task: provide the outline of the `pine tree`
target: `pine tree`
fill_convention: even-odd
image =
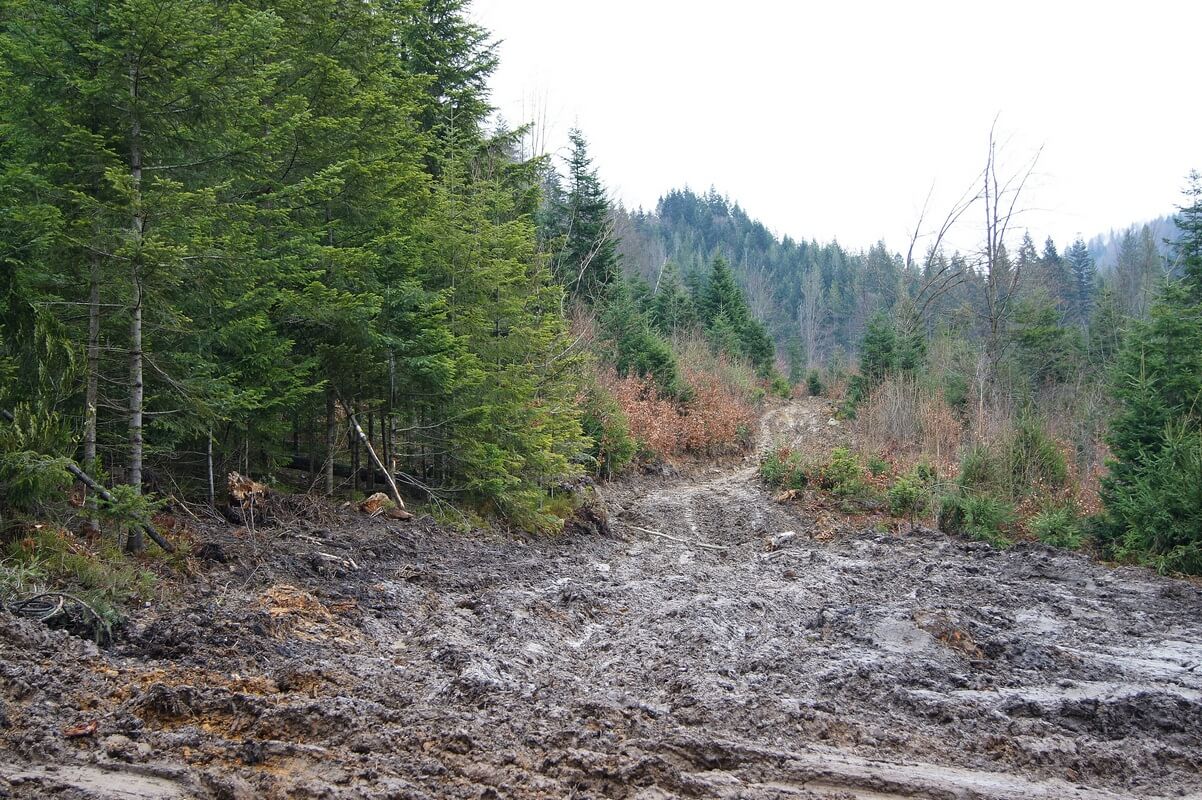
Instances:
[[[1202,301],[1202,174],[1195,170],[1190,172],[1184,192],[1186,202],[1179,207],[1179,212],[1174,219],[1179,233],[1179,238],[1174,244],[1174,272],[1181,276],[1191,298],[1196,302]]]
[[[605,288],[620,274],[613,229],[612,209],[588,152],[587,142],[581,131],[574,129],[569,133],[572,149],[568,162],[568,182],[566,203],[559,213],[562,221],[557,225],[565,231],[563,248],[554,258],[554,272],[572,299],[595,302],[603,296]]]
[[[1195,270],[1193,258],[1202,251],[1202,225],[1192,225],[1188,215],[1198,209],[1196,173],[1192,175],[1182,212],[1182,236],[1175,246],[1177,263],[1183,265],[1183,279],[1167,286],[1145,321],[1135,321],[1117,357],[1112,390],[1120,408],[1106,437],[1113,457],[1101,492],[1106,511],[1105,543],[1118,554],[1151,562],[1162,569],[1202,572],[1202,528],[1198,526],[1197,499],[1202,497],[1202,474],[1197,470],[1199,445],[1202,440],[1202,272]]]
[[[651,307],[650,319],[655,328],[663,335],[672,338],[695,327],[698,322],[698,315],[691,295],[682,283],[675,265],[669,261],[664,267]]]
[[[897,368],[897,339],[894,325],[883,312],[878,311],[868,320],[860,350],[860,373],[867,380],[867,390],[880,383],[891,371]]]
[[[1066,251],[1065,257],[1072,279],[1072,290],[1070,306],[1073,320],[1084,327],[1090,318],[1096,286],[1096,266],[1083,239],[1079,238]]]

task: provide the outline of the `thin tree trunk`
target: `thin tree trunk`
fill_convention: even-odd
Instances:
[[[144,392],[142,354],[142,297],[140,285],[136,285],[134,307],[131,315],[130,372],[129,441],[130,461],[127,480],[137,494],[141,493],[143,474],[143,398]],[[128,550],[135,553],[141,551],[143,544],[141,530],[135,529],[130,532],[128,543]]]
[[[206,453],[207,459],[208,502],[211,507],[216,508],[215,497],[214,462],[213,457],[213,436],[212,427],[210,426],[207,437],[207,449]]]
[[[336,440],[335,401],[333,390],[327,388],[326,399],[326,448],[325,475],[325,494],[331,497],[334,493],[334,467]]]
[[[374,423],[375,415],[369,411],[367,418],[368,427],[367,430],[367,441],[369,449],[374,439]],[[373,470],[368,477],[368,491],[374,493],[376,488],[375,473]]]
[[[139,78],[136,66],[130,65],[130,87],[132,118],[131,126],[130,163],[133,213],[131,222],[134,239],[134,256],[132,260],[133,306],[131,313],[130,338],[129,464],[128,482],[137,494],[141,494],[143,463],[143,403],[144,397],[142,339],[143,296],[140,265],[145,222],[140,193],[142,173],[141,125],[138,106],[139,92]],[[129,535],[127,547],[130,552],[140,552],[144,546],[141,528],[134,528]]]
[[[83,454],[84,466],[88,469],[92,469],[97,455],[97,419],[100,315],[99,297],[100,279],[100,260],[98,255],[93,254],[90,261],[89,294],[89,320],[87,350],[87,374],[85,394],[85,416]],[[96,502],[94,495],[89,493],[87,500],[87,507],[89,515],[86,525],[93,533],[99,532],[99,523],[95,516]]]
[[[379,458],[366,435],[358,422],[354,413],[349,405],[340,398],[351,425],[351,432],[355,437],[357,443],[362,442],[365,446],[370,460],[376,469],[384,475],[392,492],[393,498],[399,508],[404,509],[405,505],[401,497],[393,475],[385,469],[383,462]],[[354,469],[357,479],[358,467],[356,462]]]
[[[386,420],[385,441],[385,459],[388,465],[388,472],[395,473],[397,466],[395,456],[394,428],[395,422],[394,418],[395,396],[396,391],[395,384],[395,355],[390,351],[389,356],[389,395]]]

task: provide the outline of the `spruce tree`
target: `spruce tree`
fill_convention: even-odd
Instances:
[[[1135,321],[1117,356],[1112,389],[1120,408],[1106,437],[1113,457],[1101,493],[1106,511],[1103,542],[1116,553],[1144,560],[1166,570],[1202,571],[1202,528],[1198,525],[1197,501],[1202,495],[1202,474],[1197,469],[1202,431],[1202,271],[1193,269],[1195,256],[1202,252],[1202,225],[1192,225],[1189,214],[1199,212],[1196,174],[1192,174],[1182,213],[1181,237],[1174,247],[1177,263],[1183,265],[1183,279],[1167,285],[1146,321]]]
[[[563,247],[554,259],[554,274],[566,288],[570,298],[595,304],[604,294],[605,288],[619,276],[619,267],[613,228],[612,210],[590,156],[586,139],[581,131],[574,129],[569,134],[572,150],[568,160],[567,191],[558,226],[565,231]]]
[[[1093,300],[1096,289],[1096,266],[1083,239],[1079,238],[1066,250],[1065,257],[1072,279],[1071,307],[1073,319],[1082,326],[1088,323],[1092,310]]]

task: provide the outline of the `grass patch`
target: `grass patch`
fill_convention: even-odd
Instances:
[[[113,626],[122,622],[124,609],[130,605],[153,598],[157,584],[157,575],[140,561],[124,554],[112,539],[93,544],[62,529],[47,525],[39,525],[31,528],[7,544],[0,565],[0,594],[9,599],[16,599],[47,591],[64,591],[76,596],[94,611],[98,619],[84,622],[94,625],[91,633],[98,639],[109,635]]]

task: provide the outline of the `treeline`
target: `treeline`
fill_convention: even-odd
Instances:
[[[91,472],[140,491],[199,491],[209,475],[235,468],[262,476],[289,464],[311,468],[327,492],[335,490],[335,463],[357,459],[344,418],[356,412],[386,461],[418,491],[482,505],[531,528],[554,524],[546,510],[547,488],[585,468],[576,352],[567,346],[564,295],[539,247],[535,223],[544,164],[516,157],[517,132],[488,130],[487,78],[497,62],[486,32],[469,21],[463,0],[421,2],[142,0],[116,2],[11,0],[0,20],[0,407],[14,412],[15,424],[0,426],[3,450],[0,477],[7,506],[62,473],[48,456],[79,459]]]
[[[851,375],[830,369],[835,383],[842,381],[843,412],[854,419],[860,446],[868,458],[886,454],[915,470],[900,481],[910,488],[920,485],[916,474],[940,475],[930,507],[942,528],[1004,544],[1021,531],[1061,547],[1091,543],[1102,556],[1147,563],[1164,571],[1202,573],[1202,179],[1193,172],[1176,225],[1181,233],[1164,258],[1146,228],[1124,234],[1115,266],[1099,277],[1086,247],[1078,240],[1061,258],[1049,243],[1040,254],[1025,236],[1013,261],[1000,250],[982,286],[965,279],[962,284],[982,293],[974,306],[969,299],[938,313],[939,322],[916,325],[913,305],[873,315],[858,346],[858,369]],[[941,268],[924,267],[923,275],[939,275]],[[927,263],[943,264],[937,252]],[[919,296],[933,284],[921,284]]]
[[[589,373],[590,389],[583,394],[584,424],[593,441],[592,456],[603,474],[611,474],[639,454],[652,459],[685,453],[712,454],[747,445],[754,422],[751,408],[770,387],[787,396],[790,386],[776,371],[774,342],[749,305],[728,264],[720,255],[693,272],[687,285],[670,264],[657,275],[654,285],[626,267],[620,213],[613,205],[591,160],[583,132],[570,132],[571,150],[561,170],[552,162],[543,171],[541,207],[537,215],[540,242],[551,263],[551,269],[565,289],[577,339],[588,342],[582,347],[595,369]]]
[[[935,331],[931,321],[957,315],[966,325],[987,318],[988,273],[979,255],[943,251],[911,254],[911,262],[879,242],[866,251],[851,251],[838,244],[778,237],[734,203],[712,190],[702,195],[686,189],[666,193],[654,211],[619,211],[620,250],[627,270],[655,286],[665,272],[675,272],[686,285],[698,286],[716,255],[727,259],[752,309],[791,361],[800,359],[806,367],[851,364],[870,319],[876,314],[919,314],[930,332]],[[996,271],[1016,270],[1024,274],[1021,290],[1045,294],[1063,314],[1084,327],[1100,307],[1118,304],[1126,314],[1144,315],[1166,272],[1163,246],[1151,225],[1125,232],[1115,246],[1115,263],[1100,271],[1091,248],[1079,238],[1062,251],[1049,237],[1040,245],[1025,234],[1012,254],[1003,247],[995,260]]]

